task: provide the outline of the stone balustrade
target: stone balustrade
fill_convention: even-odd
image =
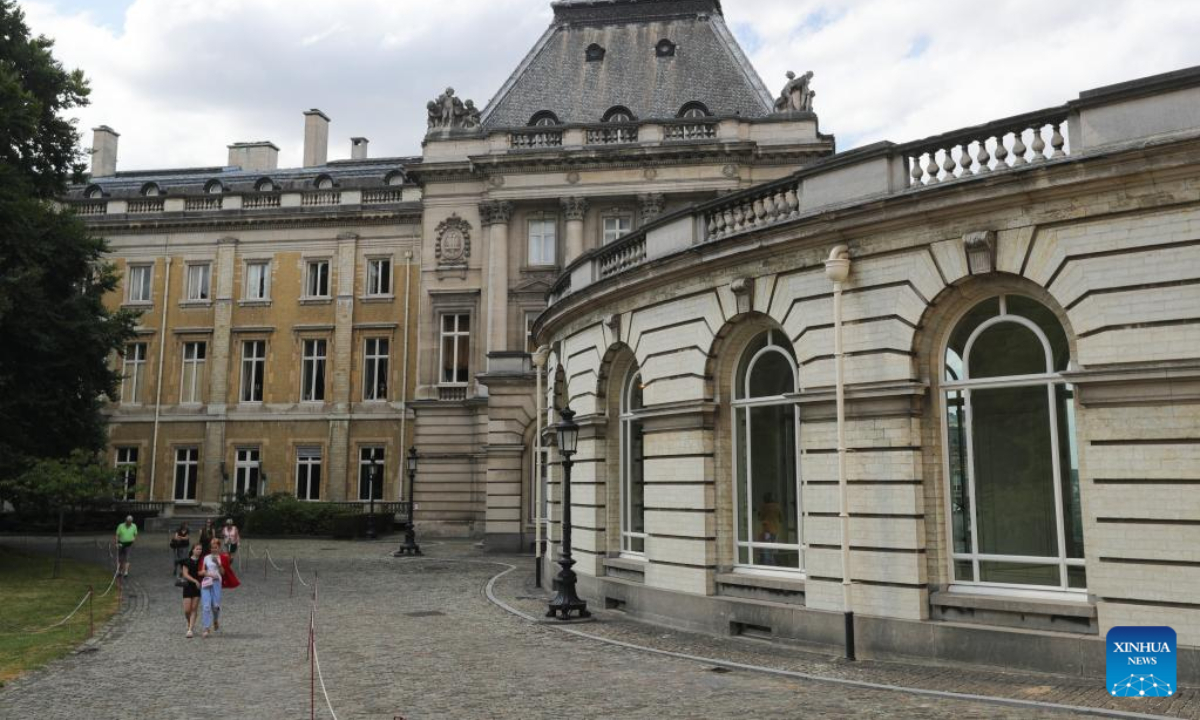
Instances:
[[[317,192],[307,193],[301,196],[301,205],[306,207],[321,206],[331,206],[341,204],[342,195],[341,191],[319,191]]]
[[[1068,154],[1066,128],[1069,107],[1061,106],[1018,116],[905,144],[899,148],[906,160],[910,186],[932,184],[1000,171],[1062,157]]]
[[[102,215],[107,214],[108,207],[106,201],[88,201],[75,204],[73,208],[77,215],[84,216]]]
[[[191,211],[218,210],[222,207],[221,196],[207,196],[206,197],[190,198],[185,198],[184,210]]]
[[[258,195],[247,195],[243,196],[242,205],[243,209],[279,208],[281,204],[281,195],[277,194],[260,194]]]
[[[325,207],[343,205],[377,205],[396,204],[404,201],[404,190],[398,186],[361,190],[330,190],[295,192],[274,192],[173,197],[161,197],[95,200],[85,199],[66,201],[79,216],[170,213],[179,210],[197,212],[275,209],[288,206]]]
[[[748,231],[754,230],[797,217],[799,213],[798,187],[796,181],[792,180],[784,184],[774,184],[755,192],[740,194],[729,202],[719,206],[705,215],[706,239],[713,240]]]
[[[126,212],[129,214],[137,214],[158,213],[163,211],[164,207],[164,199],[137,199],[128,201]]]
[[[663,136],[666,141],[687,141],[713,139],[717,138],[719,121],[710,120],[697,120],[681,123],[672,123],[663,125]]]
[[[614,124],[610,126],[588,128],[585,133],[586,143],[592,145],[625,144],[638,142],[638,127],[634,125],[620,125]]]
[[[401,188],[385,188],[383,189],[364,190],[362,196],[362,205],[368,205],[398,203],[402,201],[403,196]]]
[[[563,130],[544,127],[536,127],[529,129],[513,131],[510,135],[510,146],[515,149],[532,149],[561,147],[563,143]]]
[[[638,233],[632,235],[628,235],[603,247],[596,253],[595,260],[599,278],[604,278],[619,273],[644,261],[646,257],[646,234]]]

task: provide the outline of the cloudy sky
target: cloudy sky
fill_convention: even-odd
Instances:
[[[57,39],[57,55],[67,66],[83,68],[93,84],[92,105],[79,114],[81,129],[105,123],[120,131],[120,169],[223,165],[230,142],[268,139],[280,146],[283,167],[301,163],[302,110],[317,106],[332,118],[330,158],[348,157],[350,136],[368,136],[373,156],[416,154],[424,131],[424,104],[449,84],[482,107],[548,25],[551,15],[548,0],[27,0],[21,3],[34,30]],[[1088,88],[1200,64],[1200,2],[1193,0],[870,0],[722,0],[726,19],[771,91],[779,90],[786,70],[813,70],[822,131],[836,133],[840,150],[883,139],[904,141],[1064,102]]]

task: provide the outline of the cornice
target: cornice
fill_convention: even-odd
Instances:
[[[344,226],[349,224],[370,226],[400,224],[421,225],[422,209],[419,205],[411,208],[366,211],[358,210],[314,213],[295,208],[268,214],[233,214],[237,211],[188,216],[174,215],[138,215],[134,220],[126,216],[95,216],[83,218],[88,228],[102,234],[137,234],[170,231],[239,230]]]

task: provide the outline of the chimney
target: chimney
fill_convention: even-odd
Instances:
[[[237,166],[246,171],[268,171],[277,169],[279,148],[269,141],[249,142],[235,143],[228,146],[228,165]]]
[[[305,120],[303,159],[303,167],[313,167],[325,165],[327,161],[329,117],[316,108],[304,112]]]
[[[93,129],[93,140],[91,154],[91,176],[95,178],[110,177],[115,175],[116,169],[118,142],[119,134],[111,128],[104,124]]]
[[[351,159],[356,160],[363,160],[368,158],[368,139],[363,137],[353,137],[351,140]]]

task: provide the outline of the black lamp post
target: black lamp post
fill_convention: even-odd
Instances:
[[[394,557],[409,555],[422,556],[420,548],[415,541],[415,527],[414,523],[415,505],[413,494],[413,486],[417,469],[418,457],[415,447],[410,447],[406,460],[408,473],[408,519],[405,531],[405,541],[398,551],[394,553]]]
[[[579,619],[590,617],[585,602],[576,595],[576,575],[572,569],[575,562],[572,557],[571,524],[571,472],[573,464],[572,457],[577,449],[579,425],[572,420],[575,414],[569,407],[564,407],[560,412],[561,422],[556,425],[559,452],[562,458],[563,479],[562,484],[562,540],[559,564],[561,569],[554,583],[556,594],[550,602],[546,617],[553,618],[559,615],[561,620],[569,620],[572,612],[577,610]]]
[[[366,530],[366,537],[371,540],[377,539],[375,521],[375,511],[374,506],[377,489],[377,484],[379,472],[379,459],[372,453],[370,460],[370,464],[369,513]]]

